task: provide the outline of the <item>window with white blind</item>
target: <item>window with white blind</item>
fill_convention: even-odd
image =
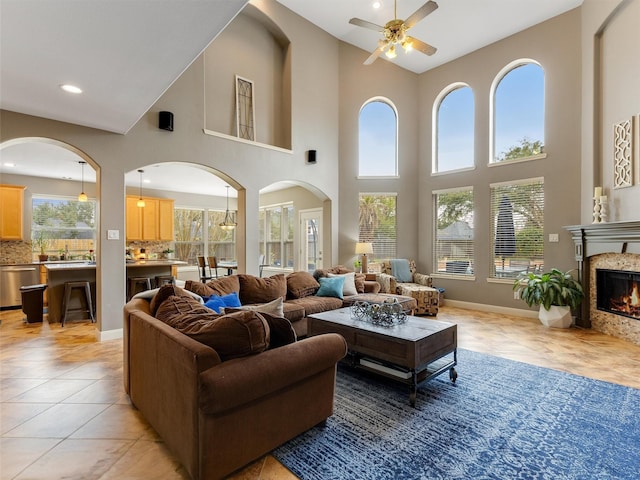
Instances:
[[[464,84],[456,84],[451,86],[441,94],[442,100],[436,100],[434,116],[437,117],[433,123],[435,131],[434,138],[433,172],[444,172],[472,168],[474,164],[474,100],[472,88]]]
[[[544,270],[544,178],[536,178],[517,181],[490,184],[491,204],[492,246],[491,252],[493,259],[491,277],[512,279],[522,272],[538,272]]]
[[[434,271],[439,274],[473,276],[474,272],[474,194],[472,186],[453,189],[433,191],[433,200],[435,211],[434,217],[436,224],[434,229],[435,235],[433,243]]]
[[[292,204],[282,204],[261,208],[259,212],[260,254],[265,254],[265,263],[273,267],[284,268],[290,269],[294,268],[294,252],[293,248],[294,232],[294,208]]]
[[[373,244],[373,254],[369,260],[382,260],[396,257],[397,196],[395,193],[361,193],[359,196],[359,237],[358,242],[365,242]]]

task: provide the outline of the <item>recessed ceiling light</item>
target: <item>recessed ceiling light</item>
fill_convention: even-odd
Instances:
[[[2,166],[9,167],[15,167],[15,163],[7,162],[6,162],[2,164],[4,165]]]
[[[149,179],[145,179],[144,178],[143,183],[151,183],[151,180]]]
[[[374,1],[372,5],[374,9],[378,9],[382,6],[382,2],[378,1]]]
[[[68,84],[62,84],[64,85],[60,85],[60,88],[65,91],[69,93],[78,94],[82,93],[82,89],[74,85]]]

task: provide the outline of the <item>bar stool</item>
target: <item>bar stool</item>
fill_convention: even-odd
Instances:
[[[64,327],[68,314],[75,312],[87,312],[92,323],[96,322],[93,312],[93,307],[91,297],[90,281],[74,281],[72,282],[65,282],[65,291],[63,301],[63,314],[61,320],[61,326]],[[72,293],[79,288],[81,292],[81,300],[83,296],[86,308],[70,308]]]
[[[166,284],[174,284],[175,282],[175,277],[171,275],[158,275],[156,276],[155,277],[155,287],[158,288]]]
[[[137,293],[140,291],[151,290],[151,283],[150,278],[146,277],[130,277],[129,280],[129,300]],[[143,288],[139,290],[137,286],[142,286]]]

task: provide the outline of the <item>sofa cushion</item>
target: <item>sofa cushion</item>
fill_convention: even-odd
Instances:
[[[270,334],[269,349],[276,348],[297,341],[297,336],[290,321],[283,317],[260,311],[254,311],[266,320],[269,326]],[[241,309],[229,308],[224,310],[227,313],[232,313],[242,311]]]
[[[265,313],[274,315],[278,317],[284,317],[283,308],[283,299],[280,297],[270,302],[261,304],[245,305],[241,306],[238,301],[238,305],[228,305],[223,309],[223,313],[228,313],[229,311],[246,310],[256,311],[261,313]]]
[[[316,296],[321,297],[335,297],[341,299],[343,298],[343,287],[345,278],[341,276],[335,277],[323,277],[319,279],[320,287],[318,291],[316,292]]]
[[[286,276],[287,288],[287,298],[293,299],[313,295],[317,292],[319,285],[318,281],[310,273],[303,271],[297,271]]]
[[[197,300],[201,305],[203,302],[201,296],[172,284],[166,284],[159,288],[140,292],[133,297],[136,298],[144,298],[150,300],[150,312],[153,317],[162,302],[171,296],[190,296]]]
[[[207,284],[201,282],[189,280],[185,282],[185,289],[194,292],[201,296],[205,297],[216,294],[220,296],[229,294],[233,292],[239,292],[240,288],[240,284],[237,275],[233,275],[211,280],[206,283]]]
[[[224,313],[220,311],[227,307],[240,307],[241,305],[238,295],[235,291],[231,293],[226,295],[218,296],[220,295],[212,295],[206,299],[205,305],[217,313]]]
[[[357,293],[364,293],[365,291],[365,287],[366,275],[363,273],[356,273],[354,279],[355,287],[357,291]]]
[[[306,316],[340,308],[344,305],[341,299],[334,297],[325,297],[311,296],[298,299],[288,300],[285,304],[285,306],[290,305],[294,305],[303,308],[304,314]],[[286,316],[286,309],[285,314]]]
[[[305,317],[305,311],[304,307],[295,303],[298,299],[287,300],[287,301],[283,303],[283,316],[291,322],[297,322]],[[314,295],[309,297],[303,297],[306,298],[316,298]]]
[[[344,277],[343,290],[343,296],[352,295],[356,295],[358,292],[356,288],[355,281],[355,272],[348,272],[350,273],[338,274],[328,273],[328,278],[340,277]]]
[[[210,320],[217,318],[219,315],[214,312],[191,297],[185,296],[174,296],[167,297],[158,307],[155,316],[157,319],[177,329],[183,324],[187,324],[201,319],[203,315]]]
[[[260,278],[256,276],[248,274],[235,275],[238,277],[240,285],[240,300],[243,305],[261,303],[267,303],[273,301],[279,297],[286,298],[287,288],[286,280],[284,274],[279,274],[265,278]]]

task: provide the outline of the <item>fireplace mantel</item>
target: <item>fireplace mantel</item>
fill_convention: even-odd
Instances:
[[[622,254],[629,253],[640,254],[640,221],[626,221],[622,222],[598,223],[585,225],[565,226],[564,228],[570,232],[575,246],[575,259],[578,264],[579,277],[585,292],[585,298],[588,299],[590,294],[589,290],[590,280],[589,258],[595,255],[607,253],[615,253]],[[590,329],[591,325],[588,301],[582,301],[581,312],[577,312],[576,325]]]

